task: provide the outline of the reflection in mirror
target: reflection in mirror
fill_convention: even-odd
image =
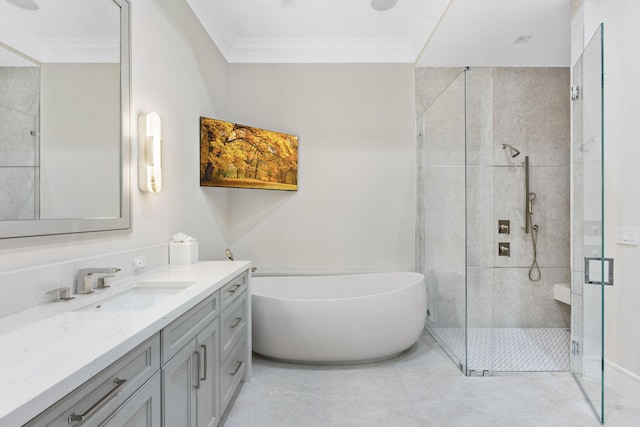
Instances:
[[[37,147],[37,137],[39,125],[40,85],[40,68],[34,63],[0,46],[0,182],[0,218],[14,220],[35,219],[39,217],[38,195],[39,191],[39,157]]]
[[[0,181],[0,238],[9,237],[129,228],[128,144],[129,61],[128,56],[128,0],[58,0],[36,1],[37,8],[21,9],[21,3],[0,1]]]

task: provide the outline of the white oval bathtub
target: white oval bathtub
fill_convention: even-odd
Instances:
[[[411,347],[421,334],[426,318],[426,288],[424,276],[418,273],[401,272],[331,276],[308,276],[254,277],[251,282],[252,292],[252,312],[253,350],[265,356],[287,361],[307,363],[357,363],[389,358]]]

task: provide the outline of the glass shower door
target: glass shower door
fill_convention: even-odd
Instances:
[[[421,221],[418,228],[418,268],[426,276],[428,299],[427,328],[463,372],[467,372],[466,256],[465,203],[465,73],[461,72],[431,104],[417,120],[419,152],[419,195],[418,205]]]
[[[493,214],[494,208],[493,163],[492,159],[493,143],[492,68],[467,68],[465,72],[466,86],[465,108],[466,112],[465,128],[466,186],[465,190],[466,212],[467,262],[466,266],[467,322],[467,376],[491,376],[494,370],[495,348],[493,316],[494,306],[493,295],[494,269]]]
[[[585,49],[573,69],[574,85],[572,89],[573,111],[573,214],[572,253],[572,318],[571,369],[601,422],[604,422],[604,284],[606,279],[605,270],[604,237],[603,233],[604,217],[603,173],[604,169],[603,154],[603,28],[602,24]],[[591,275],[586,270],[586,264],[590,265]],[[601,274],[593,274],[594,266]]]

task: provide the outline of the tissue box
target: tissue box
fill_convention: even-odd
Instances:
[[[198,261],[198,242],[170,242],[169,251],[169,263],[173,265],[181,265],[197,263]]]

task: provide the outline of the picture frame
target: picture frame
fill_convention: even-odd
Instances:
[[[219,187],[298,191],[298,137],[293,135],[201,116],[200,121],[200,185],[204,187]]]

